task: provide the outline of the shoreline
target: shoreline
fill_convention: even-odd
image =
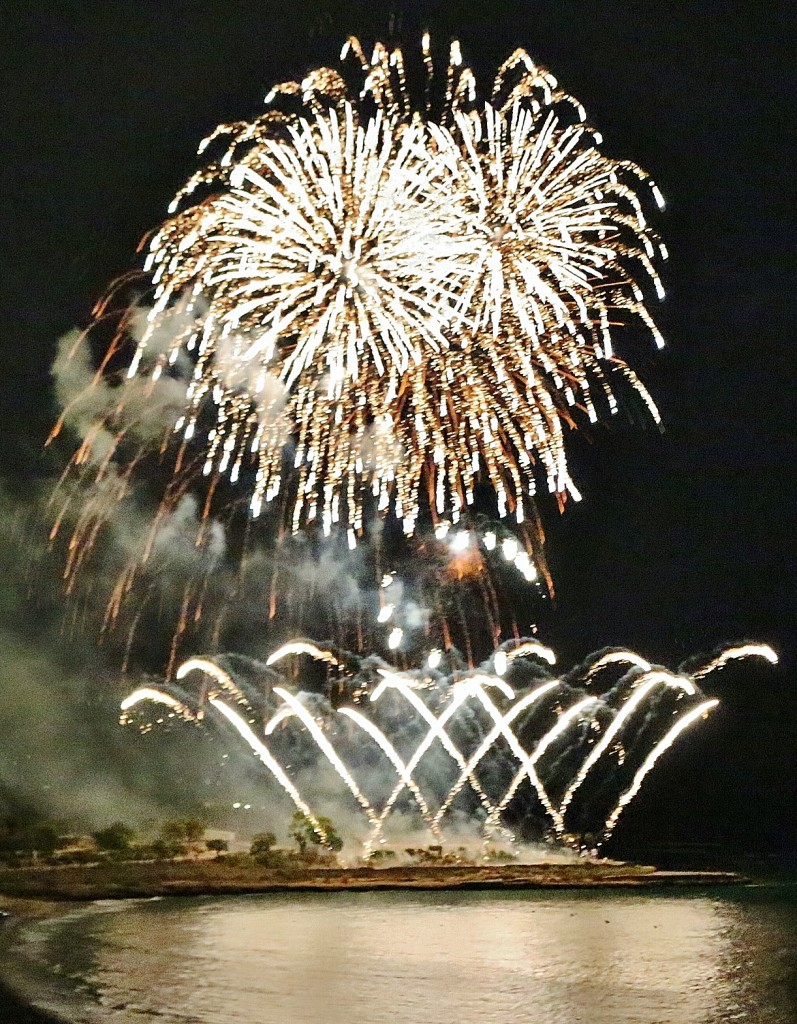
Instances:
[[[23,868],[0,871],[0,907],[7,897],[56,903],[113,899],[308,891],[317,892],[393,890],[432,891],[575,888],[580,889],[726,885],[744,883],[748,879],[732,871],[664,871],[651,866],[597,861],[500,865],[413,865],[382,867],[311,867],[279,869],[253,864],[227,866],[221,859],[209,861],[131,862],[95,865]]]
[[[49,979],[46,975],[39,976],[31,963],[27,962],[14,970],[3,964],[0,974],[0,1020],[12,1024],[75,1024],[75,1019],[71,1014],[68,1018],[51,1004]],[[28,925],[58,917],[67,913],[74,906],[66,902],[14,897],[0,893],[0,908],[10,913],[11,917],[0,924],[0,955],[20,945],[20,932]],[[55,1000],[61,1004],[62,994]]]

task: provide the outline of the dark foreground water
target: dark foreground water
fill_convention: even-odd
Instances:
[[[738,1021],[747,1024],[793,1024],[797,1019],[797,892],[793,886],[768,886],[717,891],[669,893],[594,892],[310,894],[94,904],[27,930],[7,957],[5,966],[47,988],[47,1001],[53,1007],[67,990],[74,996],[63,1004],[67,1020],[121,1023],[149,1021],[197,1024],[555,1024],[703,1024]]]

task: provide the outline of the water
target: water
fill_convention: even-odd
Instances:
[[[151,1020],[172,1024],[480,1024],[708,1024],[737,1021],[746,1024],[792,1024],[797,1018],[797,896],[793,887],[773,886],[676,895],[626,892],[404,893],[275,895],[97,904],[27,930],[25,956],[80,994],[86,1016],[72,1008],[68,1019],[94,1019],[115,1024]]]

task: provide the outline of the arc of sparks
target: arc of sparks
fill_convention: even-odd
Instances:
[[[440,832],[439,825],[431,813],[427,802],[420,789],[405,764],[381,729],[359,712],[352,708],[344,707],[339,709],[339,713],[347,717],[373,738],[393,766],[399,778],[411,792],[421,813],[423,819],[435,838],[439,838]],[[382,835],[384,820],[381,815],[374,833],[368,841],[371,845]]]
[[[696,687],[691,681],[663,670],[654,670],[637,680],[633,691],[616,715],[601,739],[586,758],[581,768],[563,796],[559,809],[561,822],[575,793],[626,722],[648,694],[657,686],[662,685],[680,689],[690,695],[696,694]],[[561,834],[565,830],[562,823]]]
[[[295,696],[282,687],[274,687],[274,693],[283,699],[288,706],[305,727],[317,745],[365,813],[371,825],[375,826],[378,820],[375,810],[359,788],[355,780],[313,717]]]
[[[568,730],[572,721],[582,715],[586,708],[599,702],[599,697],[586,697],[561,714],[554,725],[538,742],[532,755],[521,766],[512,780],[504,796],[496,806],[494,817],[487,820],[486,827],[496,826],[500,820],[500,816],[509,803],[526,776],[531,779],[530,772],[551,744]],[[564,826],[564,811],[561,805],[557,809],[560,826]]]
[[[458,710],[471,693],[464,685],[455,690],[450,702],[439,716],[435,716],[418,696],[401,677],[384,669],[379,669],[383,679],[371,694],[371,699],[377,701],[387,687],[396,688],[429,726],[427,734],[418,746],[406,766],[407,773],[410,777],[436,738],[462,771],[465,767],[465,760],[445,729],[445,724]],[[382,822],[386,819],[399,796],[406,786],[404,780],[400,779],[390,795],[380,815]],[[468,780],[488,814],[492,808],[492,803],[486,795],[476,776],[471,773]]]
[[[603,834],[604,842],[609,839],[624,809],[637,794],[646,776],[655,766],[658,759],[675,741],[679,735],[700,718],[705,716],[719,704],[718,699],[708,699],[680,717],[650,752],[635,774],[631,784],[623,793],[605,823]]]
[[[733,660],[740,660],[751,657],[760,657],[774,665],[779,663],[778,655],[769,645],[759,644],[746,644],[727,648],[709,662],[692,673],[694,678],[701,678],[712,672],[720,669]]]
[[[499,720],[495,720],[492,728],[466,764],[434,818],[438,823],[444,817],[453,801],[489,750],[504,728],[508,728],[517,716],[540,699],[547,693],[560,686],[560,680],[554,680],[540,686],[512,706],[504,716],[499,716]]]

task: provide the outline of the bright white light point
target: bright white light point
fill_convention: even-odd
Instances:
[[[514,561],[515,566],[529,582],[533,581],[537,576],[537,572],[536,568],[530,560],[528,555],[525,551],[521,551],[516,557]]]
[[[436,539],[440,540],[444,539],[447,535],[451,525],[448,521],[444,521],[439,523],[435,529],[435,535]]]
[[[440,650],[434,648],[428,655],[427,663],[429,668],[436,669],[440,665],[442,657]]]
[[[234,809],[240,809],[242,805],[241,804],[240,802],[236,802],[232,805]]]
[[[507,654],[503,651],[499,651],[494,655],[493,662],[493,667],[496,675],[501,676],[505,673],[508,663]]]
[[[506,538],[501,545],[503,554],[507,561],[514,561],[514,560],[518,553],[518,543],[516,539],[512,538]]]
[[[388,639],[388,645],[389,649],[393,650],[397,649],[401,642],[403,637],[403,630],[396,626],[391,632]]]
[[[496,536],[493,532],[489,532],[484,535],[483,539],[484,547],[489,551],[493,551],[496,546]]]
[[[470,541],[470,537],[468,531],[458,531],[454,536],[451,546],[453,551],[462,552],[468,548]]]
[[[394,582],[394,578],[392,574],[386,574],[382,576],[381,587],[386,588],[390,586]]]
[[[380,623],[386,623],[390,619],[396,607],[392,604],[387,604],[380,609],[376,620]]]
[[[251,809],[251,804],[244,804],[243,807],[243,809],[247,810]]]

